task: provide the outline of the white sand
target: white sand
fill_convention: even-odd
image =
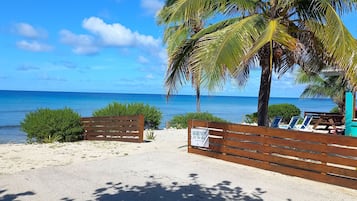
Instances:
[[[132,143],[100,141],[85,141],[73,143],[30,145],[22,145],[14,144],[0,145],[0,200],[23,200],[27,201],[68,200],[157,200],[167,201],[176,200],[198,201],[213,200],[262,200],[266,201],[293,200],[331,200],[335,201],[342,200],[346,201],[353,200],[357,197],[357,191],[350,189],[294,177],[215,159],[187,153],[187,130],[172,130],[155,131],[156,141],[144,143]]]
[[[154,133],[156,137],[154,141],[143,143],[130,143],[115,141],[84,141],[69,143],[36,144],[0,144],[0,175],[5,174],[12,174],[17,172],[51,166],[59,166],[86,161],[99,160],[116,157],[121,157],[129,155],[152,151],[156,149],[162,149],[168,146],[176,146],[185,145],[187,141],[187,129],[168,129],[164,130],[155,130]],[[166,143],[170,138],[170,144]],[[145,131],[144,133],[144,139],[146,138]]]

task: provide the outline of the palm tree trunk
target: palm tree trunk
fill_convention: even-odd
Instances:
[[[269,65],[269,61],[267,58],[266,61],[261,62],[261,66],[262,68],[260,86],[258,101],[258,126],[269,126],[268,111],[269,101],[271,86],[272,73],[271,69]]]
[[[196,112],[199,112],[197,113],[201,112],[200,105],[200,85],[198,84],[196,84]]]

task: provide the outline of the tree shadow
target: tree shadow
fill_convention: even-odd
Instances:
[[[187,201],[214,200],[220,201],[227,200],[262,201],[263,200],[260,196],[267,192],[257,187],[253,193],[245,193],[241,187],[232,187],[230,181],[223,181],[214,185],[211,187],[207,187],[202,185],[197,182],[198,176],[197,174],[190,174],[189,177],[191,181],[189,185],[181,185],[177,182],[173,182],[169,185],[164,185],[156,181],[157,179],[151,175],[145,185],[141,186],[130,186],[120,182],[119,183],[107,182],[105,187],[96,189],[96,190],[93,194],[96,199],[95,200],[103,201],[118,200],[122,201],[137,200],[183,200]]]
[[[18,198],[22,196],[36,195],[35,194],[35,193],[31,191],[27,191],[22,193],[12,194],[6,194],[6,191],[8,190],[0,190],[0,200],[3,201],[10,201],[19,200]]]

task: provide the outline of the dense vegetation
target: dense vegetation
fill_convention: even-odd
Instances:
[[[188,126],[188,120],[193,120],[191,119],[200,120],[215,122],[227,122],[226,120],[222,119],[211,114],[207,112],[203,112],[201,113],[188,113],[181,115],[177,115],[172,118],[169,123],[170,127],[181,128],[187,128]]]
[[[124,116],[137,115],[141,114],[144,115],[145,120],[145,128],[150,128],[157,129],[161,122],[162,116],[162,114],[160,110],[155,107],[148,105],[149,104],[137,103],[123,104],[116,102],[114,102],[101,109],[99,109],[93,112],[93,116]]]
[[[289,122],[291,117],[294,116],[300,116],[301,112],[299,108],[292,104],[273,104],[275,105],[270,105],[268,108],[268,113],[269,119],[271,119],[276,116],[280,116],[283,117],[283,121],[284,123],[288,123]],[[254,113],[245,115],[245,122],[248,123],[256,123],[258,118],[258,116],[257,112]]]
[[[72,110],[68,108],[63,109],[53,110],[45,108],[46,109],[39,109],[33,112],[28,113],[25,118],[21,123],[21,129],[27,133],[27,140],[29,143],[36,142],[42,143],[61,142],[69,142],[76,141],[82,139],[83,130],[81,126],[80,119],[80,115]]]

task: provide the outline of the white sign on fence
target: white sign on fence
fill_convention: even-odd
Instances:
[[[192,128],[191,131],[191,146],[205,147],[208,148],[209,146],[209,133],[208,129],[202,129]]]

